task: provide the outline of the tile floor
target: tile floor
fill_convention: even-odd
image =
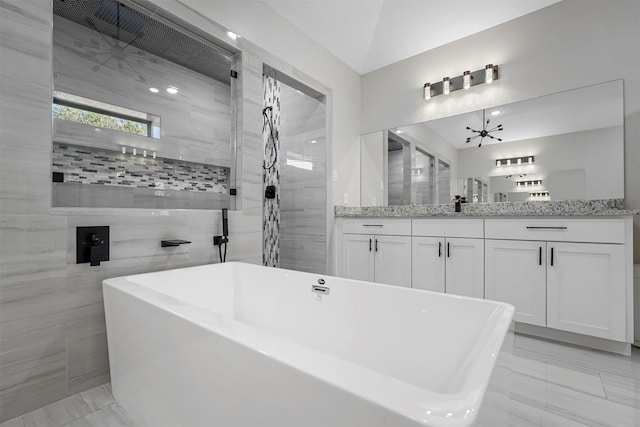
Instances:
[[[631,358],[541,340],[516,334],[513,354],[509,359],[508,376],[497,377],[494,386],[485,399],[485,404],[478,418],[478,425],[483,427],[572,426],[592,426],[635,427],[640,426],[640,349],[634,347]],[[135,427],[122,408],[113,400],[109,383],[73,396],[4,423],[0,427],[85,427]]]

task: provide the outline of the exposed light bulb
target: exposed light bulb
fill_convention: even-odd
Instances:
[[[449,77],[444,77],[443,80],[443,93],[444,95],[448,95],[450,92],[450,81]]]
[[[143,157],[145,157],[146,159],[147,155],[147,150],[143,150]]]
[[[122,148],[122,153],[125,154],[126,154],[126,148],[124,145]]]
[[[137,149],[135,148],[133,148],[132,151],[133,156],[136,156],[137,154]]]
[[[154,151],[152,155],[153,158],[156,159],[156,152]]]
[[[424,84],[423,93],[423,98],[426,100],[430,100],[431,98],[431,87],[430,83],[426,83]]]
[[[463,76],[463,89],[466,90],[470,89],[471,85],[471,75],[470,71],[464,71]]]
[[[488,84],[492,83],[493,82],[494,72],[494,68],[493,64],[487,64],[485,68],[485,83]]]

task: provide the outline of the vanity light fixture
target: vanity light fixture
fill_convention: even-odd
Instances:
[[[440,95],[447,95],[457,90],[467,90],[474,86],[487,83],[491,83],[499,78],[498,67],[497,65],[488,64],[485,68],[471,72],[471,71],[464,71],[463,74],[455,77],[445,77],[440,81],[432,84],[428,82],[423,85],[423,96],[424,100],[429,100],[433,97]]]
[[[463,74],[463,89],[466,90],[470,89],[471,85],[471,80],[472,80],[470,71],[465,71]]]
[[[423,96],[425,100],[430,100],[431,98],[431,84],[429,83],[425,83],[423,89]]]
[[[443,94],[446,95],[450,94],[451,89],[451,85],[450,78],[448,77],[444,77],[443,80]]]
[[[542,185],[542,181],[540,180],[528,180],[526,181],[517,181],[517,185],[518,187],[523,186],[527,186]]]
[[[494,68],[493,64],[489,64],[485,66],[485,83],[487,84],[491,84],[494,80]]]
[[[545,192],[537,192],[529,193],[531,198],[549,198],[550,196],[549,192],[547,191],[543,191]]]
[[[534,156],[524,156],[522,157],[518,157],[499,159],[496,160],[496,166],[500,167],[501,166],[505,165],[510,166],[515,164],[518,165],[529,164],[533,164],[534,162]]]

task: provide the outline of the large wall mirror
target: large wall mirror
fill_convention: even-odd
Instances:
[[[53,207],[161,208],[206,209],[235,208],[230,191],[235,185],[235,80],[230,76],[235,57],[232,53],[191,32],[179,23],[127,1],[101,0],[78,2],[54,0],[53,53]]]
[[[361,149],[361,206],[408,204],[435,204],[448,203],[458,194],[470,202],[487,202],[624,198],[623,81],[618,80],[473,112],[363,135]],[[476,131],[484,130],[493,130],[483,137]]]

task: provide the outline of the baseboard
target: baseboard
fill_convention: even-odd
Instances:
[[[614,341],[601,338],[594,337],[568,332],[532,325],[516,322],[515,327],[515,332],[522,334],[561,342],[579,346],[586,347],[608,352],[620,354],[627,356],[631,355],[631,343]]]

